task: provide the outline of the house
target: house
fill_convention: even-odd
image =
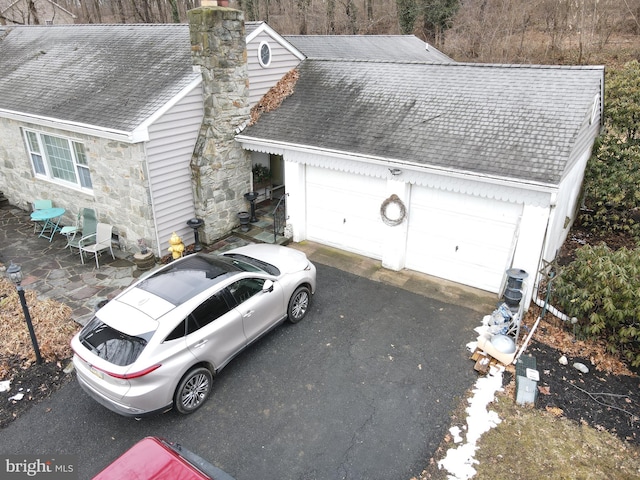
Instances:
[[[76,15],[51,0],[0,0],[0,25],[43,25],[66,24],[73,24],[76,18]]]
[[[245,149],[284,158],[288,211],[294,241],[310,240],[382,260],[382,265],[395,270],[407,268],[493,292],[501,292],[507,268],[525,269],[533,282],[543,260],[552,260],[561,246],[576,215],[585,166],[601,127],[604,72],[602,67],[525,66],[448,63],[411,63],[308,59],[298,67],[299,77],[292,94],[275,110],[264,114],[235,138]]]
[[[215,222],[207,220],[202,230],[202,240],[220,238],[236,225],[236,212],[248,207],[242,194],[251,190],[250,163],[241,183],[230,188],[226,175],[235,175],[236,171],[218,170],[220,187],[207,192],[216,201],[194,199],[192,181],[198,166],[192,164],[192,158],[205,113],[211,107],[203,101],[203,76],[192,63],[189,24],[119,25],[96,25],[0,27],[0,175],[2,190],[11,203],[29,210],[34,199],[49,198],[67,210],[63,223],[71,224],[79,208],[90,207],[96,209],[100,220],[117,226],[123,248],[133,250],[141,238],[159,256],[166,254],[169,239],[175,230],[187,244],[193,243],[193,233],[185,221],[197,216],[207,218],[206,209],[221,204],[224,211],[214,212]],[[240,124],[248,117],[250,107],[282,77],[305,57],[263,22],[253,22],[245,26],[248,78],[241,81],[248,98]],[[245,36],[239,32],[236,39],[245,49]],[[237,125],[231,126],[228,134],[232,136]]]
[[[186,221],[193,217],[204,219],[203,241],[211,243],[237,226],[236,213],[248,207],[243,194],[253,190],[251,165],[270,166],[275,184],[286,192],[288,224],[295,241],[311,240],[377,258],[389,269],[408,268],[497,293],[510,266],[526,270],[534,279],[542,261],[554,258],[575,217],[585,166],[602,123],[604,68],[460,64],[403,36],[389,39],[283,38],[262,22],[244,24],[242,13],[229,8],[203,7],[189,11],[190,25],[93,25],[66,27],[17,27],[0,31],[0,172],[4,192],[11,202],[26,208],[34,198],[49,197],[69,211],[94,205],[102,219],[117,226],[127,249],[143,237],[157,254],[164,254],[172,230],[191,243]],[[263,98],[281,95],[282,104],[270,111],[262,108]],[[273,88],[292,71],[292,94]],[[392,40],[404,46],[400,61],[388,53]],[[312,49],[317,44],[336,49],[323,56]],[[260,105],[261,115],[250,122],[252,105]]]

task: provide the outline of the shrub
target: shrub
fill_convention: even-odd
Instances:
[[[626,143],[638,143],[640,139],[640,63],[635,60],[625,64],[622,68],[608,70],[606,81],[606,103],[607,121],[614,131],[620,134]]]
[[[636,188],[640,183],[640,145],[624,143],[614,136],[606,135],[595,147],[594,154],[589,161],[585,174],[584,191],[584,207],[580,213],[580,225],[602,232],[624,232],[640,239],[640,191]]]
[[[622,355],[634,368],[640,365],[640,249],[631,250],[624,248],[613,251],[603,243],[597,246],[587,245],[576,250],[576,260],[562,269],[554,281],[554,302],[570,316],[577,318],[581,331],[591,338],[599,338],[605,341],[608,351]]]

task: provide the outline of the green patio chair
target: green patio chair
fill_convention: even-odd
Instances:
[[[64,248],[69,247],[72,252],[74,247],[79,250],[81,243],[85,237],[87,237],[82,244],[86,246],[95,241],[95,237],[98,222],[95,210],[88,208],[84,208],[81,210],[79,227],[69,234],[67,238],[67,244]]]
[[[42,210],[49,208],[53,208],[53,202],[50,200],[35,200],[32,205],[32,211]],[[38,229],[42,230],[44,226],[45,222],[43,221],[34,221],[34,233],[37,233]]]
[[[61,228],[59,233],[67,238],[67,243],[64,248],[70,247],[69,243],[70,239],[75,237],[75,235],[79,232],[81,228],[82,214],[82,210],[79,210],[76,216],[75,222],[73,225],[65,226]]]

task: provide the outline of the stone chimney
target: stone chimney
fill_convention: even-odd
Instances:
[[[203,80],[204,117],[191,161],[192,178],[196,215],[205,221],[202,233],[204,243],[210,244],[229,233],[238,223],[237,212],[248,210],[244,194],[250,191],[251,167],[251,157],[234,139],[236,130],[250,118],[246,43],[243,12],[234,9],[214,6],[206,6],[188,11],[193,67],[201,72]]]

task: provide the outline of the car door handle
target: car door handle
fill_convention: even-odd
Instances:
[[[194,345],[194,348],[199,348],[205,345],[208,341],[208,339],[205,339],[201,341]]]
[[[251,310],[247,312],[243,315],[244,318],[248,318],[248,317],[252,316],[252,315],[254,312],[254,310]]]

